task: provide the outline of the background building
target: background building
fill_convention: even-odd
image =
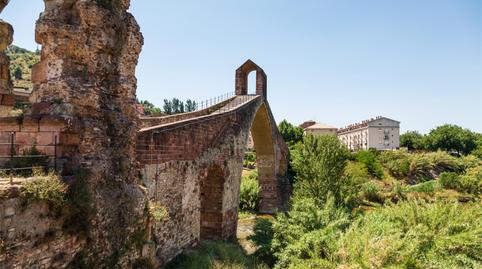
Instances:
[[[351,151],[364,150],[371,148],[379,150],[392,150],[400,148],[400,122],[384,117],[380,116],[373,119],[367,120],[357,124],[353,124],[338,130],[338,136],[342,143],[344,143]]]
[[[304,134],[323,135],[337,135],[337,129],[336,127],[325,124],[319,123],[315,123],[313,124],[308,126],[304,128]]]

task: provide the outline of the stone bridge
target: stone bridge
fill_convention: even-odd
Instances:
[[[267,77],[263,70],[251,61],[247,61],[236,72],[235,97],[204,110],[161,118],[139,118],[136,109],[136,84],[135,69],[143,43],[143,37],[135,19],[128,11],[130,0],[45,0],[45,9],[36,22],[35,41],[42,45],[41,61],[32,68],[33,94],[31,100],[33,106],[20,117],[8,116],[12,106],[12,85],[9,73],[9,61],[4,51],[12,41],[13,29],[8,23],[0,20],[0,133],[16,133],[17,140],[7,141],[10,136],[0,136],[0,145],[13,143],[19,148],[31,145],[44,145],[48,149],[59,138],[58,153],[54,151],[54,157],[62,159],[62,177],[70,186],[63,210],[54,212],[48,202],[41,199],[25,205],[19,193],[20,183],[12,185],[0,184],[0,268],[65,268],[73,264],[84,264],[86,268],[132,268],[147,261],[159,267],[183,250],[205,239],[225,239],[235,235],[236,231],[240,183],[243,159],[249,134],[253,137],[256,152],[260,187],[260,211],[269,213],[284,209],[290,192],[290,186],[285,177],[287,166],[287,147],[277,129],[267,98]],[[256,72],[256,95],[247,95],[248,76],[249,72]],[[163,219],[154,219],[149,211],[152,205],[166,213]],[[0,0],[0,13],[10,1]]]
[[[141,167],[142,180],[149,190],[149,198],[169,207],[170,219],[154,230],[158,238],[165,238],[168,243],[161,247],[164,256],[170,256],[179,249],[171,246],[187,246],[202,239],[224,239],[235,236],[236,231],[241,174],[248,136],[251,132],[256,150],[260,189],[260,203],[259,208],[261,212],[270,213],[283,209],[289,194],[290,186],[286,179],[287,161],[287,147],[279,133],[266,98],[266,76],[262,69],[249,60],[236,71],[236,96],[221,104],[203,111],[183,114],[164,118],[167,123],[162,122],[163,118],[144,118],[142,126],[146,126],[138,132],[136,150]],[[247,75],[252,71],[257,71],[257,89],[255,95],[247,95]]]

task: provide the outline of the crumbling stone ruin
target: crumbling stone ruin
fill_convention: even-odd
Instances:
[[[9,64],[9,60],[5,52],[8,46],[12,43],[13,39],[13,29],[11,25],[4,21],[0,19],[0,116],[3,116],[7,115],[9,110],[13,107],[14,103],[12,92],[12,84],[10,79]],[[8,4],[8,0],[0,0],[0,13],[3,11],[4,7]]]
[[[285,208],[291,185],[286,181],[287,147],[278,131],[266,97],[266,73],[252,61],[248,61],[236,71],[236,97],[205,110],[168,117],[139,119],[136,110],[136,86],[135,69],[144,39],[133,16],[128,11],[130,0],[45,0],[45,9],[36,23],[36,41],[42,45],[41,60],[32,70],[35,97],[31,110],[21,117],[0,117],[0,133],[16,132],[15,146],[37,143],[48,146],[59,138],[59,156],[62,161],[62,178],[69,185],[68,204],[58,215],[43,201],[25,205],[19,196],[18,185],[0,194],[0,268],[58,268],[86,266],[90,268],[131,268],[144,264],[159,267],[187,248],[197,245],[199,241],[207,239],[226,239],[235,235],[236,231],[242,163],[250,131],[258,154],[261,210],[268,213]],[[257,95],[247,96],[247,76],[252,71],[257,71]],[[2,74],[2,85],[10,85],[10,78]],[[2,38],[1,49],[12,42]],[[0,12],[9,1],[0,0]],[[9,63],[0,59],[0,68]],[[12,34],[6,27],[5,33]]]

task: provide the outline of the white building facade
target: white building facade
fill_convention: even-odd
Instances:
[[[400,122],[384,117],[379,116],[373,119],[367,120],[357,124],[350,125],[347,127],[338,130],[338,137],[342,143],[346,145],[351,151],[366,150],[371,148],[379,150],[394,150],[400,148]]]

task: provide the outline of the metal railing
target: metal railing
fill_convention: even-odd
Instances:
[[[235,96],[235,92],[229,92],[224,94],[208,99],[202,100],[199,102],[197,102],[196,112],[197,111],[202,110],[213,106],[223,102]]]
[[[56,173],[58,169],[58,150],[59,144],[57,135],[54,136],[53,144],[46,145],[22,143],[16,143],[16,132],[8,132],[9,141],[5,143],[0,143],[0,149],[2,148],[7,149],[0,151],[0,173],[8,173],[10,180],[10,184],[13,184],[13,177],[20,175],[31,174],[36,169],[41,169],[46,170],[52,167]],[[53,147],[53,155],[46,154],[37,149],[37,147],[46,148]],[[23,154],[20,154],[20,149],[23,148]]]

